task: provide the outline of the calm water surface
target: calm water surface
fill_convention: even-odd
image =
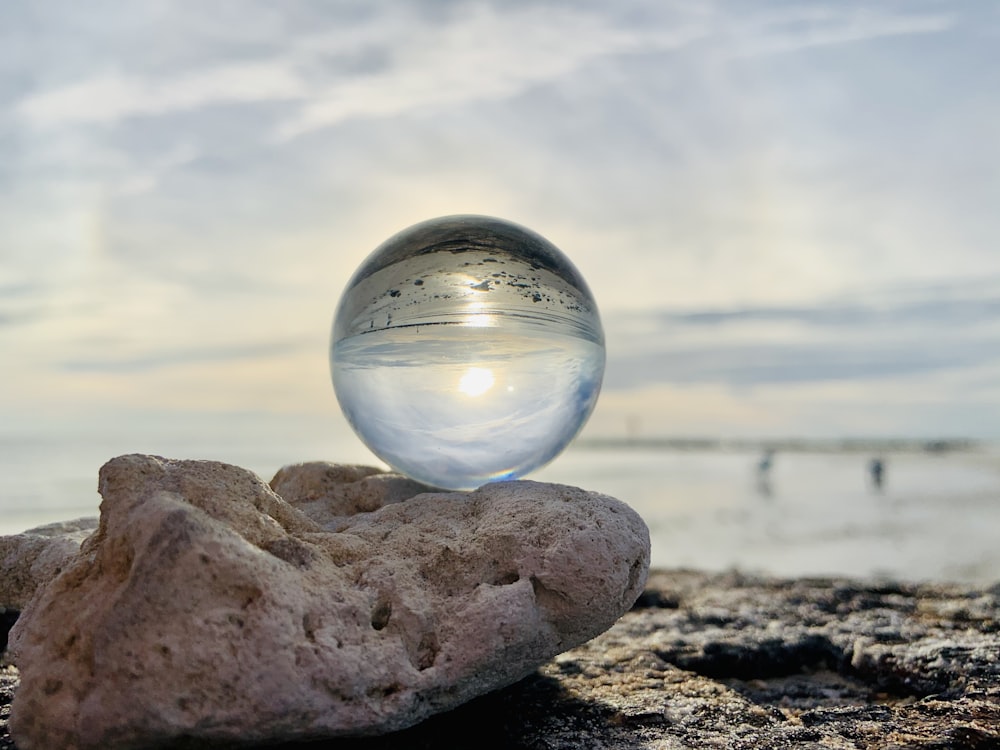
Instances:
[[[975,451],[940,454],[906,453],[885,455],[885,483],[880,491],[872,487],[867,471],[868,455],[848,453],[777,453],[766,483],[756,473],[760,455],[751,452],[677,451],[649,448],[619,449],[573,447],[530,479],[572,484],[608,494],[627,502],[641,514],[651,530],[653,565],[722,570],[732,568],[783,575],[828,575],[879,576],[986,583],[1000,581],[1000,451],[994,446]],[[97,470],[109,457],[130,452],[148,452],[178,458],[214,458],[247,467],[267,479],[283,464],[318,459],[371,463],[375,460],[351,435],[333,441],[322,420],[258,429],[254,420],[202,424],[198,430],[123,431],[119,434],[0,435],[0,468],[6,481],[0,500],[0,534],[14,533],[42,523],[98,514]]]
[[[765,483],[756,470],[761,455],[752,453],[580,450],[570,453],[536,476],[547,481],[569,481],[574,477],[586,477],[585,486],[626,500],[643,516],[651,531],[653,565],[684,566],[715,570],[735,568],[786,575],[846,575],[985,582],[1000,581],[1000,452],[994,449],[946,454],[905,453],[883,456],[885,471],[882,489],[874,488],[868,475],[869,456],[849,453],[777,453]]]

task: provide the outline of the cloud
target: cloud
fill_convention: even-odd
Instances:
[[[829,6],[814,6],[804,5],[749,16],[749,21],[739,35],[740,40],[733,52],[733,57],[747,57],[790,53],[811,48],[852,43],[886,37],[920,34],[931,34],[945,31],[955,26],[955,18],[950,14],[910,12],[904,13],[891,13],[869,7],[834,9]]]
[[[789,323],[828,328],[857,328],[863,330],[872,326],[905,325],[932,325],[936,327],[956,327],[976,324],[985,320],[1000,319],[1000,298],[981,297],[977,298],[951,299],[932,298],[891,304],[863,303],[830,304],[812,307],[793,306],[781,307],[766,306],[696,311],[664,312],[655,316],[663,325],[715,326],[728,323]]]
[[[951,372],[974,372],[1000,364],[1000,304],[993,285],[969,284],[966,298],[940,296],[876,302],[830,302],[809,307],[793,306],[742,307],[733,309],[666,311],[613,315],[607,319],[609,354],[606,388],[631,389],[654,383],[688,384],[715,383],[741,389],[773,385],[793,386],[814,383],[891,381]]]
[[[791,345],[748,343],[744,345],[712,346],[685,348],[621,357],[608,375],[608,388],[627,387],[650,382],[695,383],[703,382],[726,383],[735,387],[757,386],[763,384],[790,384],[855,380],[885,380],[954,369],[967,369],[975,365],[996,362],[999,357],[983,350],[981,342],[944,340],[929,349],[924,349],[924,340],[896,343],[840,342],[802,343]],[[1000,342],[994,337],[990,342],[995,348]]]
[[[618,19],[599,14],[544,7],[497,11],[493,6],[481,5],[445,24],[408,30],[407,36],[392,43],[392,64],[369,75],[358,76],[312,92],[312,100],[278,127],[279,139],[287,139],[355,117],[387,117],[415,110],[430,111],[458,103],[511,97],[537,85],[562,78],[603,57],[624,54],[644,54],[674,50],[704,39],[723,44],[728,34],[719,34],[721,14],[691,13],[684,15],[665,14],[648,25],[619,25]],[[818,13],[790,11],[737,21],[732,31],[740,40],[734,56],[758,56],[898,35],[936,33],[950,28],[953,19],[940,15],[895,15],[863,11],[834,12],[828,9]]]
[[[561,78],[607,56],[670,51],[703,39],[727,57],[768,55],[888,36],[941,32],[953,26],[953,18],[939,14],[892,14],[876,10],[812,6],[746,14],[700,9],[668,8],[641,25],[604,7],[596,11],[543,6],[511,7],[478,4],[430,18],[404,10],[357,15],[336,29],[333,15],[316,20],[317,29],[290,40],[281,53],[259,39],[260,57],[235,63],[225,57],[174,73],[125,72],[112,66],[95,75],[86,70],[81,81],[29,94],[16,103],[13,111],[31,125],[45,127],[116,123],[127,118],[156,116],[227,104],[285,103],[291,111],[278,121],[275,134],[282,141],[357,117],[390,117],[413,111],[431,111],[461,103],[512,97],[535,86]],[[216,23],[214,34],[224,35],[227,31]]]
[[[235,346],[217,345],[209,347],[177,349],[161,348],[151,352],[123,357],[114,356],[98,359],[94,358],[67,360],[58,365],[59,369],[67,372],[118,373],[135,373],[173,367],[182,367],[192,364],[206,364],[236,361],[254,361],[301,352],[314,342],[287,341],[259,342]]]
[[[680,46],[706,33],[700,25],[688,23],[670,31],[653,32],[619,28],[598,15],[549,7],[521,8],[499,13],[491,6],[479,6],[444,25],[413,29],[392,44],[392,65],[373,74],[356,77],[316,91],[314,99],[279,127],[278,136],[287,139],[358,116],[391,116],[414,110],[429,111],[458,103],[511,97],[533,86],[564,76],[603,56]]]
[[[602,56],[624,52],[677,47],[706,33],[700,25],[688,23],[666,30],[620,29],[600,15],[551,7],[497,9],[489,5],[476,5],[443,19],[414,17],[405,11],[354,20],[350,30],[321,31],[291,41],[284,54],[238,64],[223,60],[199,70],[170,75],[107,72],[64,86],[28,95],[17,103],[15,112],[34,126],[61,126],[91,123],[107,124],[133,117],[148,117],[218,105],[269,102],[295,103],[295,113],[284,118],[277,128],[278,139],[286,139],[357,117],[389,117],[413,110],[430,110],[458,103],[513,96],[531,86],[563,76]]]
[[[87,123],[110,123],[129,117],[159,115],[211,105],[293,99],[304,96],[307,88],[297,73],[279,62],[269,62],[223,66],[212,69],[159,80],[116,72],[105,74],[64,87],[31,95],[19,102],[15,111],[32,124],[43,126],[63,126]]]

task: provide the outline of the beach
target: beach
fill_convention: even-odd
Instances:
[[[733,569],[773,575],[798,576],[839,575],[929,581],[955,581],[980,584],[1000,581],[1000,551],[995,530],[1000,527],[1000,454],[993,445],[955,452],[909,451],[883,454],[883,487],[874,488],[869,472],[870,454],[858,452],[777,452],[766,478],[757,472],[761,453],[745,450],[723,451],[642,449],[576,449],[537,474],[544,481],[586,481],[588,488],[624,499],[640,513],[651,529],[653,567],[684,567],[712,571]]]

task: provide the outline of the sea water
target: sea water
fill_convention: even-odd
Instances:
[[[577,447],[532,477],[544,481],[575,483],[623,499],[639,512],[651,530],[653,565],[718,571],[730,569],[789,576],[851,576],[986,583],[1000,582],[1000,446],[985,444],[973,449],[940,453],[915,450],[881,453],[885,468],[882,487],[875,486],[869,472],[870,455],[865,452],[804,450],[777,454],[767,477],[759,475],[760,451],[745,450],[674,450],[638,446],[613,448]]]
[[[546,467],[527,475],[528,479],[571,484],[619,498],[637,510],[650,528],[653,565],[718,571],[730,569],[789,576],[836,575],[965,582],[984,584],[1000,583],[1000,446],[944,453],[906,452],[884,454],[885,472],[882,489],[873,488],[866,467],[871,456],[863,453],[802,451],[776,454],[768,483],[761,483],[757,469],[760,453],[750,450],[675,450],[640,446],[604,447],[575,443]],[[123,452],[151,452],[169,457],[223,460],[250,469],[267,481],[283,464],[312,459],[378,465],[377,461],[343,424],[331,435],[330,414],[308,415],[248,414],[189,417],[161,423],[149,418],[116,426],[107,424],[44,432],[0,431],[0,534],[12,534],[40,524],[98,514],[97,471],[106,460]]]

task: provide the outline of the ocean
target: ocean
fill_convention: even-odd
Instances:
[[[882,488],[874,487],[869,471],[870,453],[856,450],[777,450],[766,475],[757,470],[762,451],[754,448],[678,448],[674,446],[579,443],[528,479],[571,484],[616,497],[632,506],[645,520],[651,532],[653,566],[719,571],[732,569],[785,576],[850,576],[990,584],[1000,581],[1000,446],[982,445],[954,451],[882,450],[884,469]],[[5,479],[0,499],[0,534],[16,533],[36,525],[98,514],[97,471],[106,460],[122,453],[147,452],[175,458],[211,458],[241,465],[268,479],[285,463],[322,459],[350,463],[373,463],[370,453],[350,435],[332,439],[329,424],[319,419],[268,419],[229,416],[202,420],[194,430],[189,422],[146,424],[141,428],[0,434],[0,470]]]
[[[882,488],[875,487],[869,472],[870,453],[805,450],[775,454],[766,477],[758,472],[760,451],[682,451],[645,448],[572,450],[538,474],[537,479],[568,482],[578,478],[585,487],[623,499],[639,512],[651,530],[652,565],[717,571],[731,569],[787,576],[848,576],[961,582],[984,584],[1000,582],[1000,452],[995,445],[954,452],[883,452]]]

